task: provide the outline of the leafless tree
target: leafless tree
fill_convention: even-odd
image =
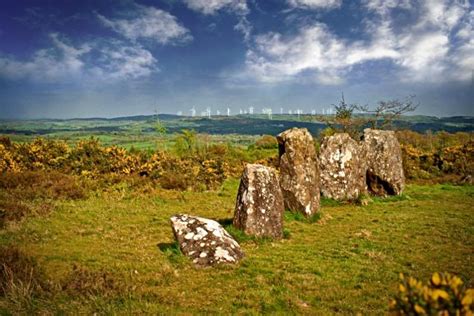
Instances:
[[[315,118],[319,121],[324,122],[332,131],[339,132],[345,132],[355,139],[359,139],[365,127],[370,127],[376,129],[386,129],[393,128],[393,122],[400,118],[404,114],[415,111],[419,104],[414,102],[415,96],[410,96],[403,100],[396,99],[385,101],[379,101],[374,109],[370,109],[368,105],[363,106],[356,104],[348,104],[345,100],[343,93],[339,104],[334,105],[335,111],[335,115],[320,115]]]

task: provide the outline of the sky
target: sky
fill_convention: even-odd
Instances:
[[[109,117],[162,113],[190,115],[192,107],[199,114],[209,107],[213,113],[236,114],[253,106],[255,113],[271,108],[274,113],[297,111],[321,113],[339,102],[343,92],[346,102],[374,107],[378,101],[403,100],[411,96],[420,104],[416,113],[437,116],[474,115],[474,6],[472,1],[429,0],[161,0],[3,0],[0,4],[0,118],[54,118]]]

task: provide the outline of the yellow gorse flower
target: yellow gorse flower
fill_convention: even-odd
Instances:
[[[474,289],[467,289],[463,288],[463,282],[459,277],[446,273],[441,273],[435,272],[431,277],[429,282],[425,284],[411,277],[406,278],[403,274],[399,274],[401,282],[398,286],[399,292],[397,296],[389,302],[390,313],[398,315],[404,315],[408,314],[417,315],[425,315],[429,314],[444,315],[473,315],[474,305]]]

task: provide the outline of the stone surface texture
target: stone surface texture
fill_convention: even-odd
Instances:
[[[319,162],[321,181],[321,193],[323,196],[337,200],[350,200],[357,199],[360,194],[366,193],[366,179],[365,152],[363,147],[346,133],[339,133],[324,138],[320,149]]]
[[[239,245],[223,227],[216,221],[204,218],[193,216],[180,214],[171,217],[170,219],[174,235],[183,254],[190,258],[196,266],[204,267],[209,266],[214,266],[220,264],[233,264],[238,262],[244,255]]]
[[[279,145],[279,158],[280,184],[284,200],[284,204],[287,209],[300,212],[306,216],[310,216],[317,212],[319,208],[320,196],[320,178],[318,161],[314,144],[313,138],[306,128],[293,128],[280,133],[277,137]]]
[[[363,143],[365,147],[367,162],[367,185],[369,193],[381,196],[390,195],[400,195],[405,187],[405,178],[403,170],[402,155],[400,145],[393,131],[389,131],[369,129],[364,129],[364,139]]]
[[[240,182],[233,221],[233,225],[247,234],[259,237],[269,237],[278,239],[283,237],[283,223],[284,203],[277,173],[275,169],[257,164],[248,164],[245,168]]]

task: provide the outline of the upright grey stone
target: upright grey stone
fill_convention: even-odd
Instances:
[[[201,267],[212,266],[219,264],[230,264],[237,263],[244,255],[239,245],[221,225],[215,221],[209,219],[181,214],[170,217],[174,235],[183,254],[191,258],[194,264]]]
[[[401,148],[394,132],[381,130],[364,129],[364,142],[367,160],[367,186],[370,193],[381,196],[390,195],[398,195],[402,193],[405,185],[405,178],[403,168]]]
[[[284,204],[277,174],[275,169],[257,164],[247,164],[242,175],[238,193],[233,221],[233,225],[247,234],[259,237],[283,238],[283,220]]]
[[[310,216],[317,212],[319,208],[320,196],[320,179],[318,163],[313,138],[306,128],[293,128],[280,133],[277,137],[279,145],[279,156],[280,184],[283,195],[285,207],[293,211],[297,211],[302,213],[306,216]]]
[[[361,194],[366,192],[365,152],[363,147],[346,133],[339,133],[324,138],[321,146],[319,160],[321,180],[321,192],[323,196],[337,200],[348,200],[355,199]]]

